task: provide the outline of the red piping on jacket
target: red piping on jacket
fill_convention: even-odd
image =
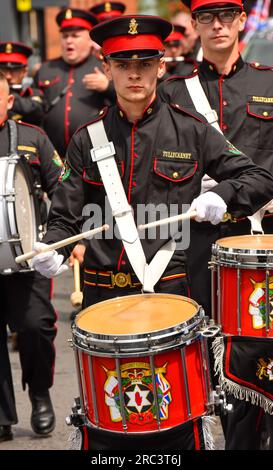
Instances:
[[[70,138],[69,129],[69,122],[68,118],[69,112],[68,107],[69,105],[70,93],[72,81],[74,69],[72,66],[69,71],[68,84],[70,85],[66,93],[65,98],[65,111],[64,116],[65,140],[65,145],[67,146],[69,142]]]

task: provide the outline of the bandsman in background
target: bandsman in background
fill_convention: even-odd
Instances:
[[[53,380],[55,356],[54,339],[56,335],[56,315],[51,301],[52,289],[52,281],[32,270],[27,270],[0,275],[0,290],[1,296],[0,321],[0,442],[13,439],[12,425],[18,421],[15,403],[11,369],[7,345],[7,327],[18,335],[18,348],[22,371],[22,384],[24,391],[27,387],[32,407],[31,418],[31,427],[37,435],[46,435],[53,431],[55,424],[55,416],[49,390],[52,386]],[[62,170],[62,162],[43,130],[37,127],[21,122],[15,122],[8,119],[8,111],[12,109],[14,97],[9,91],[8,83],[4,75],[0,73],[0,158],[15,154],[27,160],[32,174],[33,186],[32,190],[38,200],[38,219],[42,225],[46,223],[45,204],[43,198],[44,192],[51,199]],[[22,208],[28,201],[23,200],[23,190],[20,195],[16,194],[15,197],[22,197]],[[32,231],[31,219],[28,226]],[[1,220],[2,224],[9,222],[6,220]],[[4,182],[5,175],[0,175]],[[41,231],[40,225],[37,230]]]
[[[14,96],[14,103],[13,107],[9,112],[9,118],[17,121],[21,120],[27,123],[34,124],[39,126],[42,122],[44,112],[43,108],[42,93],[38,88],[34,88],[24,83],[24,80],[27,74],[28,68],[28,59],[33,53],[32,49],[25,44],[13,42],[2,42],[0,45],[0,72],[2,72],[6,78],[9,84],[11,94]]]
[[[126,9],[126,5],[121,2],[101,2],[91,7],[89,11],[97,17],[98,23],[99,23],[113,19],[123,15]]]
[[[57,14],[56,21],[60,28],[62,57],[43,63],[35,78],[35,81],[44,95],[45,114],[43,123],[43,127],[60,155],[64,159],[67,146],[72,135],[80,125],[89,120],[101,109],[115,97],[114,92],[101,68],[101,61],[92,55],[92,42],[88,34],[97,22],[96,17],[88,11],[77,9],[64,9]]]
[[[265,168],[273,175],[273,68],[257,63],[246,64],[239,53],[239,33],[244,30],[246,19],[242,0],[230,0],[225,2],[214,0],[184,0],[191,7],[193,28],[199,33],[204,54],[204,59],[193,75],[195,79],[199,78],[199,86],[195,83],[190,92],[184,78],[172,78],[161,85],[160,96],[168,102],[177,103],[185,107],[192,112],[204,114],[212,125],[216,125],[232,145],[244,152],[257,164]],[[212,244],[218,239],[229,236],[250,234],[251,229],[257,231],[256,225],[252,225],[248,218],[231,218],[217,227],[213,227],[209,224],[203,224],[202,229],[196,224],[192,223],[191,243],[188,253],[188,260],[191,283],[191,296],[204,306],[206,312],[210,313],[211,299],[211,274],[208,268]],[[269,428],[271,449],[273,445],[273,418],[259,407],[253,405],[249,402],[241,401],[229,396],[229,401],[234,401],[234,411],[224,419],[224,429],[227,449],[258,449],[263,445],[261,439],[264,420]],[[258,232],[263,229],[265,233],[273,233],[273,204],[270,203],[255,215],[255,221],[259,223]],[[202,184],[202,192],[209,191],[217,182],[205,177]],[[208,99],[209,107],[198,107],[204,102],[202,94]],[[240,355],[241,372],[243,369],[243,361]],[[236,149],[233,156],[236,158]]]
[[[165,50],[165,55],[164,55],[166,66],[166,75],[165,73],[162,80],[166,79],[173,75],[187,75],[191,73],[195,66],[195,61],[191,59],[185,59],[184,55],[185,49],[185,28],[179,25],[173,24],[173,30],[170,35],[166,38],[164,42]]]

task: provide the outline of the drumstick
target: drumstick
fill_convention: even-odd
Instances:
[[[31,259],[41,253],[49,252],[76,242],[85,238],[88,238],[98,233],[103,231],[107,231],[109,229],[109,225],[106,224],[102,226],[85,232],[84,232],[77,235],[66,238],[58,242],[56,242],[43,248],[38,252],[33,250],[22,255],[16,257],[15,260],[17,263],[21,263],[27,260]]]
[[[143,230],[147,228],[151,228],[156,227],[161,225],[170,224],[174,222],[186,220],[196,217],[197,213],[194,209],[193,211],[189,211],[183,214],[181,214],[167,218],[162,219],[157,221],[142,225],[139,225],[138,228],[139,230]]]
[[[80,289],[80,265],[79,260],[75,258],[74,261],[74,285],[75,291],[71,293],[70,299],[73,306],[74,307],[80,307],[82,303],[83,298],[83,294]]]

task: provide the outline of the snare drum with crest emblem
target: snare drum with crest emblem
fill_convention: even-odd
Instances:
[[[106,300],[85,309],[76,318],[72,330],[80,393],[80,403],[81,411],[84,416],[83,422],[95,428],[120,433],[142,433],[163,431],[177,426],[195,418],[204,415],[208,412],[207,406],[210,400],[211,384],[206,339],[201,333],[206,327],[204,312],[193,300],[181,296],[166,294],[139,294]]]
[[[224,238],[217,241],[212,250],[213,280],[212,284],[213,296],[213,316],[221,326],[224,334],[264,337],[273,337],[273,235],[245,235]]]

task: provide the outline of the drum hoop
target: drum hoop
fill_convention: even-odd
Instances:
[[[227,266],[246,269],[256,268],[261,269],[273,269],[273,250],[253,249],[240,249],[228,247],[223,247],[219,245],[215,244],[212,247],[212,262],[221,266]]]
[[[25,179],[25,181],[29,191],[30,204],[31,206],[33,239],[37,240],[38,231],[37,227],[38,223],[37,218],[37,211],[35,207],[35,198],[32,189],[32,177],[28,162],[23,156],[15,155],[17,156],[10,156],[4,157],[7,162],[6,177],[5,183],[7,188],[11,189],[15,189],[15,184],[16,168],[19,164]],[[21,242],[15,206],[15,199],[10,201],[6,202],[6,210],[8,222],[7,232],[9,239],[13,239],[12,232],[14,229],[19,236],[18,240],[11,241],[7,240],[9,244],[14,258],[24,253],[23,246]],[[21,271],[28,272],[32,269],[27,261],[18,265],[14,262],[15,267],[10,270],[4,270],[7,271]],[[10,219],[12,214],[12,220]]]
[[[193,300],[188,298],[176,295],[171,295],[180,299],[185,299],[197,307],[196,313],[186,321],[176,324],[164,329],[156,330],[145,333],[132,334],[108,335],[88,332],[78,327],[75,321],[72,326],[73,343],[75,347],[79,347],[85,351],[94,351],[96,354],[101,353],[107,356],[107,352],[114,352],[115,354],[123,354],[137,355],[146,351],[149,354],[153,352],[157,353],[164,350],[173,348],[176,345],[189,344],[196,336],[195,332],[201,325],[205,318],[204,310]],[[142,294],[142,296],[150,297],[152,294]],[[104,302],[112,301],[114,299],[110,299]],[[170,297],[167,293],[165,297]],[[129,296],[136,297],[139,295]],[[164,294],[159,295],[164,296]]]

